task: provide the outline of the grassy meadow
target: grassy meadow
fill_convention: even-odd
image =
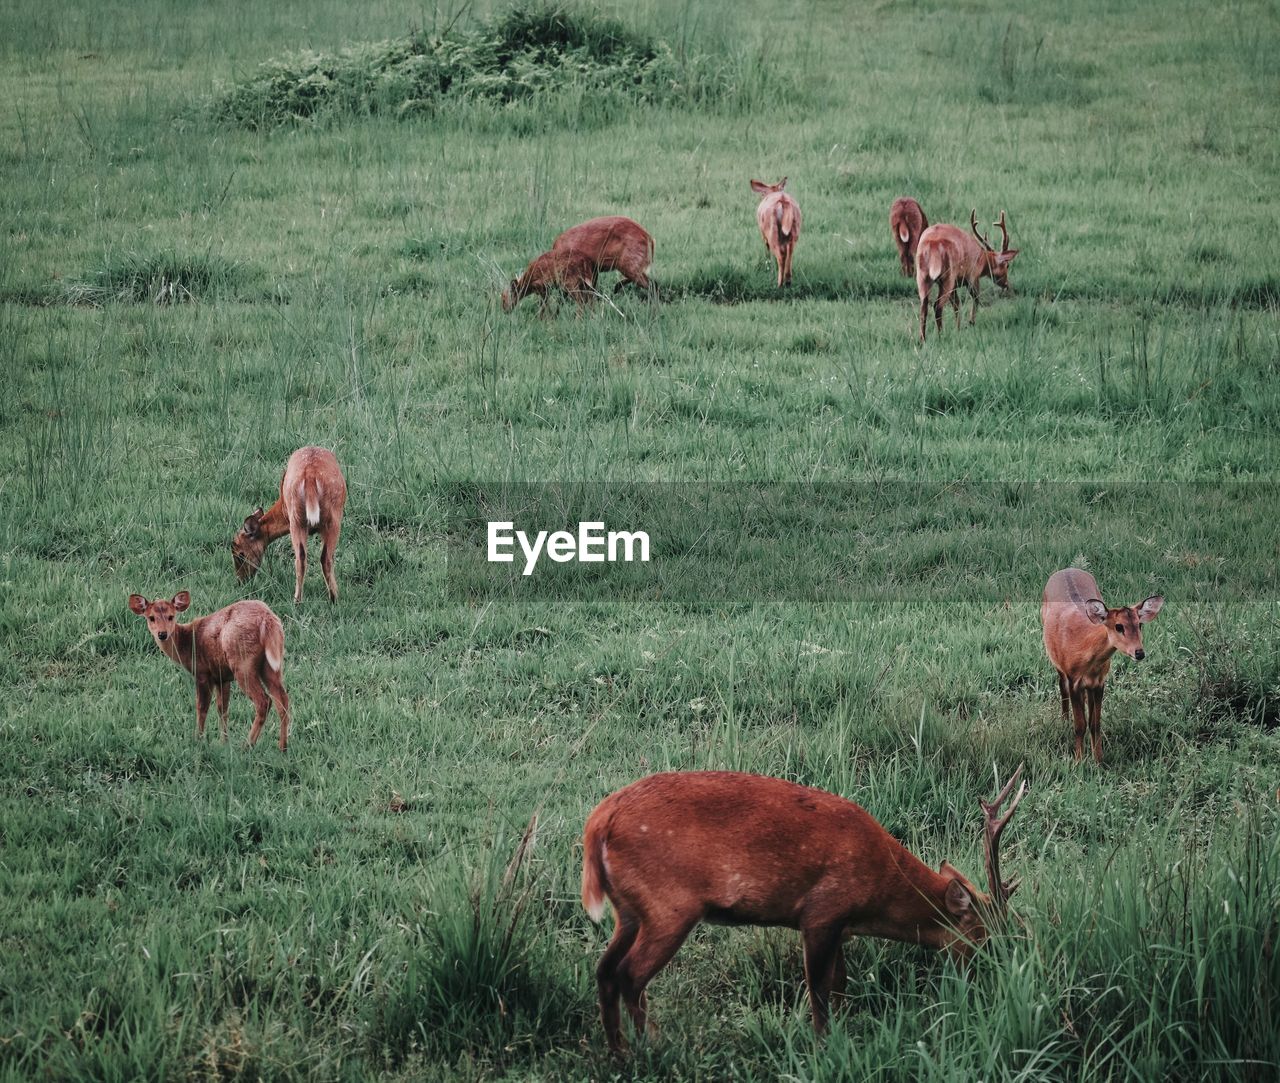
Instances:
[[[1240,0],[1213,9],[1176,0],[880,3],[641,0],[609,11],[662,47],[660,77],[611,88],[594,70],[397,104],[400,84],[380,77],[305,117],[276,117],[248,91],[263,62],[402,37],[475,32],[490,10],[405,3],[17,0],[0,8],[0,967],[0,1079],[1271,1080],[1280,1072],[1280,674],[1275,503],[1248,497],[1280,481],[1280,6]],[[1076,767],[1040,636],[1037,587],[1060,563],[1062,510],[1041,499],[983,535],[994,567],[1020,569],[1013,586],[884,601],[772,599],[804,569],[783,568],[726,603],[459,599],[447,579],[451,493],[472,483],[656,483],[1117,483],[1128,493],[1120,526],[1067,547],[1118,606],[1164,591],[1143,664],[1115,663],[1103,712],[1106,763]],[[982,877],[980,798],[1022,760],[1032,787],[1005,839],[1004,869],[1022,878],[1015,928],[966,970],[915,947],[864,940],[848,946],[850,987],[824,1043],[811,1035],[797,935],[787,930],[700,928],[649,990],[661,1036],[611,1060],[595,1010],[594,968],[612,927],[591,925],[578,900],[583,819],[605,793],[659,768],[731,768],[784,776],[856,799],[923,860]],[[125,597],[183,590],[199,615],[252,595],[283,617],[294,719],[289,751],[244,747],[251,707],[234,691],[231,742],[195,741],[192,679],[159,654]],[[931,221],[1010,220],[1013,297],[985,285],[976,323],[917,342],[915,284],[900,276],[886,215],[898,194],[918,197]],[[656,237],[657,304],[627,290],[585,314],[501,313],[500,289],[565,226],[605,212],[632,215]],[[246,513],[274,498],[286,456],[307,442],[334,448],[350,484],[332,608],[314,554],[301,606],[284,542],[250,585],[236,583],[228,543]],[[747,181],[785,176],[805,215],[791,291],[778,295]],[[943,544],[967,530],[969,509],[930,522]],[[809,558],[839,563],[852,541],[833,531]],[[1248,514],[1197,513],[1221,486]]]

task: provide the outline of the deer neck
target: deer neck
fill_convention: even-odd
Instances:
[[[259,527],[260,534],[264,542],[268,543],[289,533],[290,529],[287,512],[282,498],[276,501],[261,517]]]
[[[171,638],[160,645],[162,650],[170,659],[183,668],[194,674],[194,651],[195,631],[199,618],[186,625],[176,624]]]
[[[946,904],[947,878],[931,869],[902,846],[896,856],[898,881],[891,893],[892,901],[867,931],[875,935],[901,941],[918,943],[931,947],[939,947],[950,937],[946,930],[948,915]]]

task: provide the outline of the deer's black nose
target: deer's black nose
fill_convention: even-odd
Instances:
[[[167,640],[168,636],[168,632],[159,632],[158,635],[158,639],[162,641]]]
[[[1135,660],[1142,661],[1145,657],[1145,652],[1142,648],[1135,651],[1134,656]]]

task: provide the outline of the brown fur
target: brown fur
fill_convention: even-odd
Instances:
[[[1074,758],[1077,763],[1082,760],[1084,735],[1087,722],[1096,763],[1102,763],[1100,721],[1104,686],[1113,653],[1119,650],[1140,662],[1145,656],[1142,638],[1142,625],[1155,618],[1163,604],[1162,596],[1151,596],[1134,607],[1106,608],[1093,575],[1071,567],[1054,573],[1047,582],[1042,599],[1041,613],[1045,650],[1058,675],[1063,720],[1067,719],[1069,707],[1074,720]]]
[[[918,201],[908,197],[900,197],[892,203],[889,220],[899,254],[901,267],[903,276],[915,276],[915,255],[922,232],[930,225]]]
[[[129,596],[129,609],[146,618],[153,639],[164,654],[194,676],[196,686],[197,736],[202,738],[211,695],[216,692],[223,740],[227,738],[228,708],[231,680],[235,681],[255,705],[255,715],[248,739],[249,746],[256,745],[272,702],[280,719],[279,749],[286,750],[289,724],[289,698],[283,682],[284,635],[280,620],[262,601],[242,600],[184,625],[176,623],[176,615],[190,606],[190,595],[184,590],[169,600],[148,600],[136,594]]]
[[[590,303],[595,294],[596,276],[595,266],[588,257],[578,252],[553,250],[537,256],[520,277],[512,281],[508,290],[502,294],[503,311],[510,311],[526,297],[532,294],[541,298],[540,314],[547,314],[549,297],[552,292],[559,291],[580,306]]]
[[[558,253],[575,253],[586,257],[593,264],[596,274],[617,270],[622,276],[614,289],[615,294],[629,281],[646,292],[652,286],[648,274],[654,257],[655,247],[652,236],[636,222],[628,217],[615,215],[595,218],[571,227],[560,234],[553,243],[551,251]]]
[[[752,191],[763,197],[757,209],[757,220],[766,248],[773,256],[777,265],[777,286],[781,288],[791,283],[794,252],[801,228],[801,214],[797,202],[788,194],[783,191],[788,177],[771,186],[757,180],[750,180]]]
[[[779,779],[732,772],[672,772],[648,776],[606,797],[590,815],[585,825],[582,901],[589,914],[598,921],[607,897],[616,914],[614,935],[597,968],[601,1016],[610,1048],[623,1048],[618,999],[624,1000],[638,1033],[644,1033],[648,1021],[645,988],[699,922],[785,926],[801,931],[813,1023],[818,1032],[825,1030],[830,993],[843,991],[842,935],[853,933],[917,943],[963,956],[987,937],[980,911],[991,900],[945,862],[937,873],[913,856],[858,805],[832,794]]]
[[[969,323],[975,323],[979,294],[979,282],[982,277],[990,277],[1003,289],[1008,289],[1007,268],[1019,251],[1007,247],[1007,233],[1004,248],[998,253],[983,241],[950,224],[939,224],[927,228],[920,237],[915,256],[917,285],[920,299],[920,341],[924,343],[930,292],[935,283],[939,288],[934,308],[937,330],[941,333],[943,308],[949,300],[955,312],[957,329],[960,323],[960,300],[955,288],[961,281],[967,285],[973,301]],[[976,224],[972,228],[976,235]]]
[[[258,572],[267,544],[289,533],[295,558],[295,604],[301,603],[307,559],[307,542],[310,534],[319,533],[322,541],[321,566],[331,602],[337,602],[338,588],[333,566],[340,533],[346,497],[345,479],[336,458],[330,450],[309,445],[294,452],[287,461],[277,501],[265,511],[260,507],[248,517],[233,539],[231,548],[237,576],[243,583]]]

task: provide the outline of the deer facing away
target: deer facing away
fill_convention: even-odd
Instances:
[[[618,999],[624,1001],[638,1034],[648,1025],[646,987],[699,922],[785,926],[801,931],[812,1020],[817,1033],[825,1031],[830,993],[844,991],[843,935],[860,934],[917,943],[964,958],[986,939],[990,923],[1002,913],[1016,885],[1000,880],[998,850],[1000,835],[1025,791],[1025,783],[1002,816],[1000,810],[1021,773],[1021,766],[993,802],[984,802],[986,863],[992,894],[983,894],[947,862],[936,873],[909,852],[858,805],[829,793],[775,778],[732,772],[675,772],[650,775],[607,796],[589,816],[585,826],[582,902],[590,917],[599,922],[607,898],[616,917],[613,936],[597,967],[600,1010],[608,1044],[615,1053],[623,1049]]]
[[[295,451],[288,460],[281,483],[279,499],[265,512],[261,506],[247,518],[233,539],[231,547],[237,577],[242,583],[253,577],[259,569],[265,549],[270,542],[286,534],[290,536],[295,559],[295,604],[301,602],[309,536],[317,532],[322,536],[321,567],[331,602],[337,602],[338,588],[333,568],[346,498],[345,478],[334,454],[325,448],[310,446]]]
[[[928,227],[929,223],[919,203],[914,199],[907,197],[900,197],[891,204],[890,222],[896,244],[899,252],[902,274],[909,277],[915,275],[915,256],[922,232]]]
[[[284,636],[281,621],[264,602],[244,599],[206,616],[195,618],[188,624],[177,624],[177,614],[190,608],[190,593],[181,590],[171,600],[157,599],[152,602],[137,594],[129,595],[129,609],[145,618],[155,643],[166,656],[193,675],[196,685],[197,737],[203,736],[211,695],[216,694],[222,737],[226,739],[231,681],[235,681],[254,704],[255,715],[248,739],[249,746],[256,745],[272,702],[280,720],[279,747],[283,752],[287,746],[289,719],[289,698],[283,682]]]
[[[780,182],[771,186],[755,179],[750,181],[751,190],[762,197],[757,209],[757,219],[766,248],[773,256],[777,264],[777,284],[779,288],[790,284],[792,277],[792,262],[795,248],[801,229],[801,214],[797,202],[788,194],[783,191],[788,178],[784,177]]]
[[[955,288],[963,280],[973,298],[969,324],[975,323],[979,294],[979,280],[988,275],[1002,289],[1008,290],[1008,268],[1019,252],[1010,248],[1004,210],[996,224],[1001,230],[1003,239],[1001,252],[996,252],[976,227],[976,209],[971,214],[972,237],[954,225],[940,224],[926,228],[920,238],[915,257],[917,283],[920,300],[920,341],[925,342],[929,298],[933,285],[938,284],[938,296],[934,307],[937,330],[941,333],[943,309],[948,301],[953,304],[958,329],[960,320],[960,300]]]
[[[1102,763],[1100,723],[1104,686],[1112,656],[1118,650],[1141,662],[1145,657],[1141,627],[1155,618],[1163,604],[1162,596],[1151,596],[1135,606],[1108,608],[1104,603],[1094,576],[1080,569],[1070,568],[1055,572],[1047,582],[1042,599],[1041,614],[1044,644],[1049,659],[1057,670],[1063,719],[1067,719],[1069,707],[1074,720],[1074,760],[1081,762],[1086,724],[1089,729],[1095,762]]]

